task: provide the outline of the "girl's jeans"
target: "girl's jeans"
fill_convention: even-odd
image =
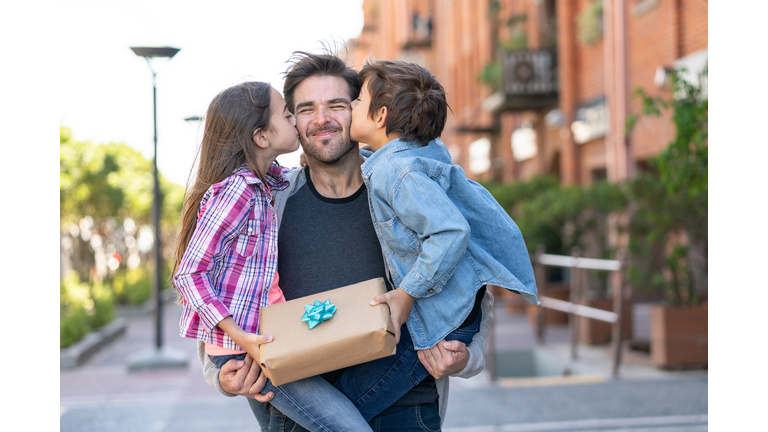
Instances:
[[[370,427],[351,401],[320,376],[315,376],[275,387],[268,379],[262,391],[263,395],[273,390],[275,396],[269,403],[309,431],[325,431],[329,432],[342,431],[372,431]],[[266,410],[265,404],[252,399],[248,399],[252,409],[263,430],[268,430],[263,422],[269,423],[270,414]],[[244,360],[245,354],[209,356],[214,364],[220,368],[231,359]]]
[[[415,386],[427,377],[428,373],[419,360],[406,325],[401,327],[401,337],[394,355],[347,368],[333,385],[318,376],[308,378],[276,387],[268,380],[261,394],[273,391],[276,395],[270,403],[281,412],[309,431],[362,431],[371,430],[368,422],[396,402]],[[471,325],[456,330],[447,336],[445,340],[457,340],[469,345],[474,335],[478,332],[482,318],[482,311]],[[250,405],[260,423],[270,417],[264,405],[254,400]],[[225,356],[210,356],[212,361],[219,367],[232,358],[243,360],[246,354]]]

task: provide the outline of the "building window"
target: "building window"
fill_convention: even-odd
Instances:
[[[481,138],[469,144],[469,159],[470,157],[469,166],[470,171],[474,174],[481,174],[489,170],[491,165],[490,157],[491,143],[488,138]]]
[[[591,172],[591,181],[594,182],[605,181],[607,178],[607,172],[606,168],[598,168],[596,169],[592,169]]]

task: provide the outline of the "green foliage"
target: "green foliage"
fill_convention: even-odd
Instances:
[[[74,140],[70,129],[60,126],[60,213],[62,222],[75,222],[89,214],[99,227],[107,218],[114,218],[119,222],[130,215],[139,225],[149,223],[153,196],[153,183],[152,162],[136,150],[122,143],[113,143],[98,145]],[[183,199],[184,187],[167,181],[160,173],[159,177],[162,203],[161,212],[162,222],[173,226],[177,225]]]
[[[93,328],[103,325],[114,317],[114,302],[136,304],[149,299],[151,290],[150,275],[146,262],[131,270],[126,268],[129,248],[126,241],[127,234],[120,229],[126,219],[132,218],[138,228],[151,223],[151,210],[153,202],[153,162],[126,144],[114,143],[96,145],[90,142],[81,142],[74,139],[70,129],[60,126],[60,222],[63,232],[69,232],[71,225],[77,225],[82,219],[93,220],[88,234],[101,236],[101,246],[93,246],[85,235],[73,234],[72,262],[78,273],[75,279],[62,280],[61,305],[61,344],[71,344]],[[160,226],[164,257],[163,261],[164,281],[169,279],[170,248],[176,235],[185,189],[159,175],[161,198]],[[119,268],[104,275],[94,273],[96,253],[111,255],[116,250],[124,256]],[[132,244],[135,252],[135,238],[131,238]],[[83,296],[84,288],[88,294]]]
[[[590,3],[576,16],[577,26],[577,36],[580,43],[584,45],[590,45],[595,43],[603,38],[603,4],[602,0],[597,0]]]
[[[553,176],[537,176],[525,182],[518,182],[507,184],[487,183],[483,185],[494,197],[500,204],[504,208],[514,217],[519,215],[519,207],[515,206],[531,199],[545,191],[560,186],[557,178]]]
[[[86,306],[88,298],[88,287],[84,284],[80,284],[76,273],[72,272],[69,276],[60,282],[60,349],[72,344],[87,334],[90,328]]]
[[[499,48],[506,52],[510,52],[526,50],[528,47],[528,42],[527,33],[522,30],[513,30],[509,38],[508,39],[499,41]]]
[[[629,274],[632,285],[639,289],[664,291],[667,304],[674,305],[695,304],[700,300],[693,283],[698,278],[705,278],[707,273],[708,217],[708,101],[700,88],[681,78],[683,71],[674,74],[672,80],[674,98],[669,101],[649,96],[640,89],[634,92],[643,102],[642,115],[659,115],[663,109],[671,108],[674,112],[672,118],[676,128],[675,138],[667,148],[649,162],[653,172],[637,176],[630,184],[630,190],[634,205],[629,227],[630,237],[630,253],[634,260]],[[704,256],[703,264],[697,267],[690,259],[691,248],[698,248]],[[633,127],[640,115],[635,115],[628,124],[628,132]],[[708,75],[705,67],[703,78]]]
[[[60,349],[68,346],[77,341],[90,331],[103,326],[110,322],[114,317],[114,306],[109,289],[100,284],[90,286],[86,283],[81,283],[76,272],[72,271],[60,282]]]
[[[117,273],[112,282],[112,287],[116,302],[123,304],[140,304],[148,300],[151,296],[151,285],[150,274],[144,269],[139,267],[129,270],[122,270]]]
[[[503,87],[503,72],[501,62],[495,60],[484,65],[477,78],[477,81],[489,87],[492,92],[499,92]]]
[[[515,14],[510,17],[504,24],[509,28],[510,35],[508,39],[503,40],[499,40],[499,48],[506,52],[511,52],[525,50],[528,48],[528,44],[527,33],[524,24],[527,20],[527,14]]]
[[[529,252],[533,253],[537,245],[544,245],[548,253],[569,255],[573,246],[584,247],[587,235],[596,236],[606,242],[603,234],[598,234],[599,228],[605,225],[604,219],[611,213],[622,210],[627,204],[627,194],[622,186],[605,182],[598,182],[586,187],[560,185],[557,179],[551,176],[533,178],[526,182],[518,182],[507,185],[489,184],[485,186],[500,204],[505,208],[521,229]]]

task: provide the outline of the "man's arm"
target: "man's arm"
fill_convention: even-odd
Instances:
[[[260,393],[266,382],[266,375],[261,373],[261,367],[249,356],[243,361],[230,360],[220,369],[213,363],[205,352],[205,344],[198,340],[198,356],[203,370],[204,376],[209,385],[225,396],[232,397],[240,395],[255,399],[260,402],[269,402],[275,394],[270,391],[266,396]]]
[[[459,372],[449,374],[452,376],[463,378],[469,378],[478,374],[484,369],[486,365],[484,353],[488,342],[491,324],[493,316],[493,297],[490,290],[486,290],[485,295],[481,303],[482,317],[480,328],[477,334],[473,337],[472,342],[467,348],[469,352],[469,359],[467,365]]]
[[[430,374],[437,379],[450,376],[469,378],[481,372],[485,366],[484,352],[487,344],[492,317],[493,296],[488,289],[481,303],[482,317],[480,328],[473,338],[472,343],[468,346],[458,341],[442,341],[430,349],[418,351],[419,359]]]

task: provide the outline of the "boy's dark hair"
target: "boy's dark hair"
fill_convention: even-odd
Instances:
[[[347,83],[349,90],[350,102],[356,99],[360,93],[361,83],[357,72],[346,64],[346,62],[333,52],[330,46],[324,46],[324,54],[314,54],[296,50],[288,61],[290,65],[285,73],[283,94],[288,110],[293,114],[295,109],[294,92],[296,88],[303,80],[315,76],[329,76],[341,78]]]
[[[441,135],[446,122],[448,107],[444,88],[427,69],[417,64],[399,61],[367,59],[360,73],[360,81],[367,84],[371,99],[368,115],[372,118],[381,107],[387,107],[386,133],[395,132],[401,134],[400,139],[404,141],[415,141],[424,145]]]

